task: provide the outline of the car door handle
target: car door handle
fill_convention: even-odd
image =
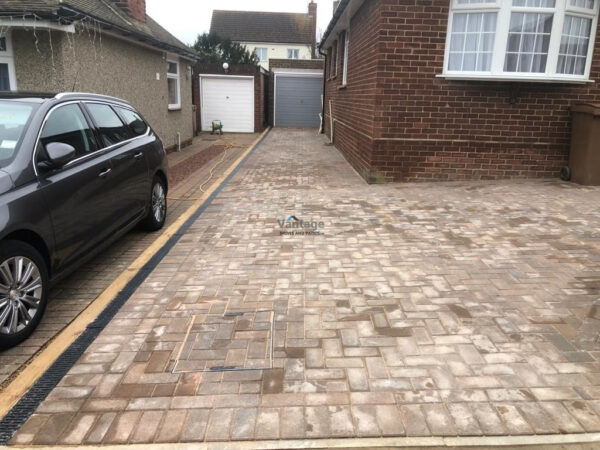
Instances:
[[[106,169],[99,174],[99,177],[104,178],[109,175],[112,171],[112,169],[108,168],[110,169]]]
[[[143,156],[143,152],[139,152],[134,155],[134,159],[141,159]]]

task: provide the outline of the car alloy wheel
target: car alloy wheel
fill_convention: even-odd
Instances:
[[[41,305],[43,290],[43,283],[40,270],[34,261],[26,257],[20,256],[15,256],[4,260],[0,265],[0,334],[13,335],[27,328],[38,313]]]
[[[155,183],[153,188],[152,195],[152,209],[156,222],[159,223],[163,222],[166,212],[166,206],[165,189],[161,183]]]

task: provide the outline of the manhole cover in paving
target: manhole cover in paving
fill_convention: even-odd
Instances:
[[[209,372],[251,370],[265,370],[273,368],[273,348],[274,312],[270,310],[227,313],[223,315],[203,315],[193,316],[188,327],[184,344],[180,351],[172,373]]]

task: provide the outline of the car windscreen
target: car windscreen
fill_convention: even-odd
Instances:
[[[17,153],[30,119],[37,106],[30,104],[11,101],[0,101],[0,168],[6,167],[13,160]]]

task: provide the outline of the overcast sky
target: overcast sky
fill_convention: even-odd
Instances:
[[[210,1],[204,0],[146,0],[148,14],[170,32],[187,44],[193,44],[197,35],[209,31],[213,9],[232,10],[244,10],[282,12],[308,12],[308,6],[309,0],[227,0]],[[333,0],[318,0],[318,37],[325,31],[332,16]]]

